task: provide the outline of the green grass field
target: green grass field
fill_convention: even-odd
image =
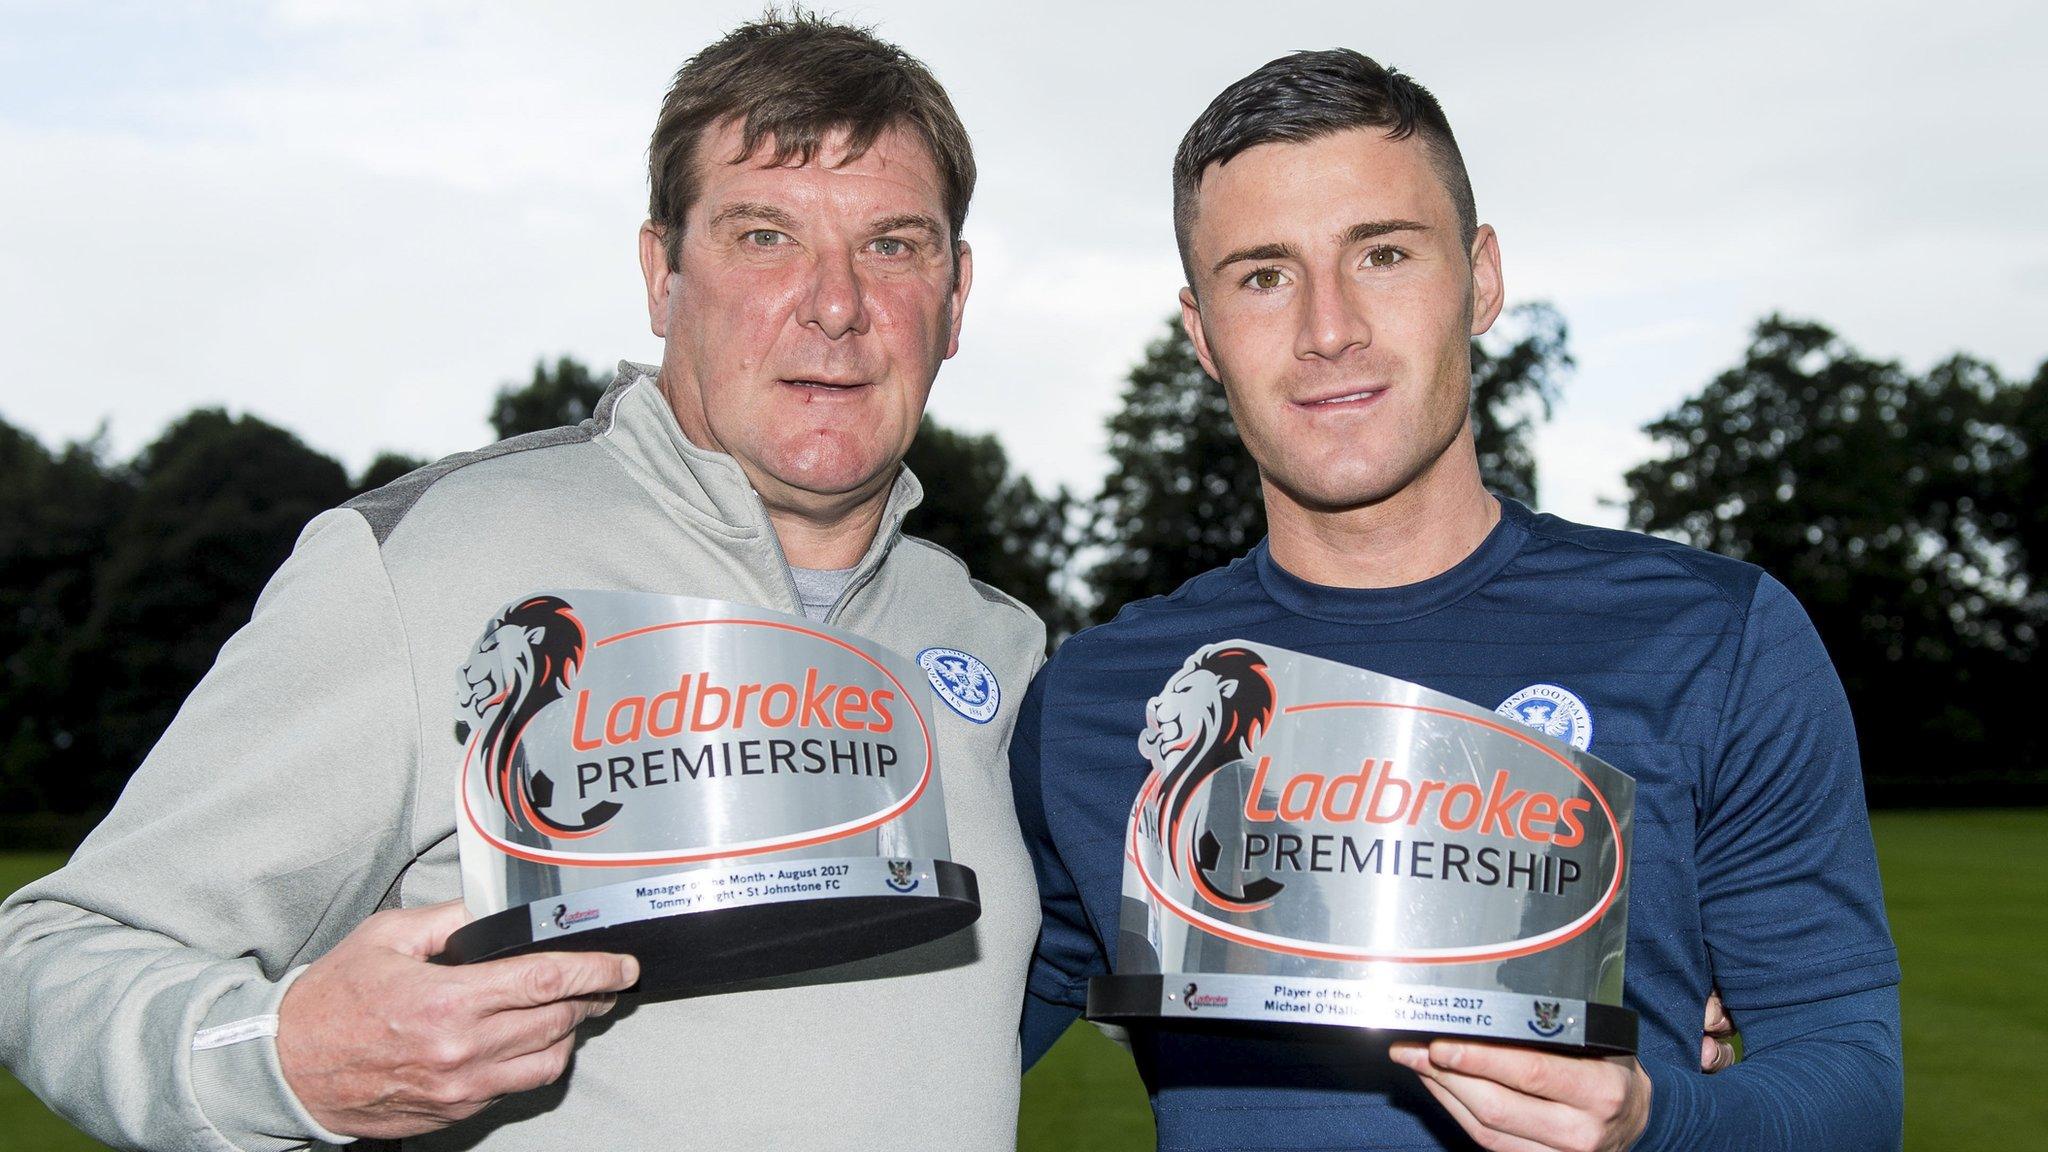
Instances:
[[[2026,811],[1879,813],[1874,820],[1892,924],[1902,954],[1907,1072],[1907,1148],[1921,1152],[1973,1149],[2048,1152],[2048,1101],[2035,1060],[2048,1046],[2048,862],[2039,849],[2048,839],[2048,809]],[[1153,1124],[1129,1057],[1089,1027],[1079,1026],[1025,1080],[1019,1147],[1029,1152],[1150,1149]],[[99,1148],[52,1115],[10,1077],[0,1073],[0,1152],[54,1152]],[[0,892],[12,890],[61,862],[56,855],[0,853]]]

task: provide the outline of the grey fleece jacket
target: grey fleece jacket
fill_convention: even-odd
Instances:
[[[103,823],[62,870],[15,893],[0,909],[0,1058],[50,1106],[98,1138],[123,1147],[266,1151],[340,1139],[318,1128],[281,1078],[273,1036],[276,1008],[294,976],[380,907],[424,905],[460,895],[453,804],[460,749],[451,736],[456,674],[483,623],[506,603],[537,588],[623,589],[720,598],[800,612],[790,574],[761,503],[732,459],[689,444],[645,366],[625,364],[590,421],[448,459],[316,518]],[[1013,1148],[1018,1088],[1017,1018],[1039,916],[1035,882],[1015,821],[1004,753],[1018,701],[1042,657],[1044,628],[1026,608],[973,580],[952,554],[898,532],[922,490],[906,469],[891,492],[881,529],[829,619],[908,655],[934,645],[969,650],[995,670],[1002,706],[985,725],[933,703],[953,859],[977,872],[984,912],[974,927],[904,953],[727,993],[632,1005],[586,1025],[567,1076],[403,1147],[426,1149]]]

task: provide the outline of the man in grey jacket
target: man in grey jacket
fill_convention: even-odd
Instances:
[[[898,532],[921,488],[901,465],[940,362],[954,353],[973,266],[960,234],[975,176],[967,137],[943,91],[919,63],[864,32],[802,17],[743,26],[686,64],[664,103],[650,150],[651,209],[639,241],[653,331],[666,341],[660,371],[626,363],[590,421],[445,460],[317,518],[107,818],[63,870],[14,894],[0,916],[0,1056],[44,1101],[99,1138],[128,1147],[270,1150],[372,1137],[421,1148],[863,1147],[997,1149],[1015,1142],[1018,1003],[1038,920],[1036,890],[1015,824],[1004,754],[1018,696],[1042,657],[1044,629],[1026,609],[972,579],[950,554]],[[638,974],[630,957],[552,952],[452,969],[426,962],[461,922],[453,806],[461,749],[450,737],[455,677],[480,625],[502,605],[539,587],[622,589],[722,598],[812,614],[904,653],[940,646],[970,651],[993,671],[998,709],[933,710],[955,859],[976,870],[985,913],[971,930],[892,956],[716,995],[610,1009]]]

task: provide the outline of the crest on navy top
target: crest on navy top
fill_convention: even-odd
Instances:
[[[985,662],[964,651],[943,647],[930,647],[917,654],[917,662],[926,673],[932,686],[942,700],[963,717],[978,724],[985,724],[995,717],[1000,705],[1000,688],[994,673]]]
[[[1511,694],[1494,711],[1582,751],[1588,750],[1593,734],[1593,724],[1590,712],[1582,700],[1573,693],[1554,684],[1538,683]]]

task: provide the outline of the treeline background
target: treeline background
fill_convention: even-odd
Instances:
[[[1787,584],[1810,612],[1849,689],[1873,806],[2003,805],[2048,802],[2048,757],[2033,709],[2042,701],[2040,643],[2048,602],[2048,362],[2027,382],[2005,380],[1990,363],[1959,354],[1921,373],[1863,356],[1821,324],[1773,316],[1758,322],[1744,357],[1645,428],[1660,454],[1625,472],[1627,525],[1761,565]],[[68,848],[105,812],[313,515],[427,462],[386,453],[356,476],[290,432],[251,416],[201,408],[176,421],[130,460],[110,460],[102,438],[52,447],[0,419],[0,846]],[[977,575],[1033,605],[1058,639],[1244,552],[1265,533],[1256,470],[1236,439],[1221,388],[1202,372],[1176,318],[1131,371],[1109,428],[1111,469],[1098,492],[1042,491],[1011,468],[1000,440],[925,422],[907,460],[928,494],[905,528],[959,553]],[[1475,417],[1482,468],[1493,490],[1542,508],[1531,434],[1568,390],[1573,363],[1565,319],[1546,305],[1520,307],[1473,348]],[[489,419],[499,437],[584,420],[610,377],[565,357],[498,391]]]

